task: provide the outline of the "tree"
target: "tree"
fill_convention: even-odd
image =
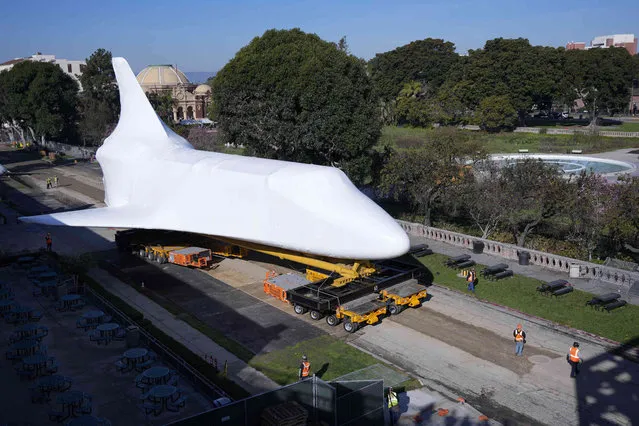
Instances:
[[[604,49],[574,50],[566,51],[565,71],[562,85],[563,89],[563,98],[567,104],[572,105],[575,99],[580,99],[590,113],[594,124],[599,110],[603,110],[610,114],[626,110],[628,103],[628,92],[631,85],[635,65],[633,59],[624,48],[611,47]]]
[[[475,110],[484,98],[495,96],[505,96],[516,111],[521,122],[535,104],[539,108],[547,108],[560,93],[560,85],[563,62],[562,56],[563,50],[547,47],[531,46],[527,39],[509,39],[497,38],[486,42],[483,49],[469,51],[469,55],[452,74],[449,81],[454,82],[455,91],[462,95],[462,102],[468,109]]]
[[[604,178],[593,173],[582,172],[569,185],[567,213],[571,225],[567,240],[575,242],[587,252],[588,260],[591,261],[593,253],[598,246],[609,220],[609,211],[612,204],[611,187]]]
[[[164,91],[160,92],[146,92],[147,97],[153,108],[160,118],[166,123],[170,126],[174,124],[173,117],[173,110],[175,102],[170,91]]]
[[[418,127],[427,127],[432,125],[437,119],[438,115],[432,106],[428,101],[420,83],[412,81],[405,84],[396,101],[396,107],[395,111],[397,120],[399,124],[407,124]]]
[[[623,176],[613,188],[611,208],[608,217],[608,233],[619,249],[623,248],[632,254],[635,258],[639,259],[639,177],[635,176]]]
[[[545,164],[541,160],[527,159],[526,160],[502,167],[501,173],[502,181],[501,186],[506,191],[506,195],[509,201],[509,206],[505,219],[505,223],[509,228],[517,244],[523,248],[527,237],[544,221],[551,218],[562,211],[566,196],[566,185],[558,168]]]
[[[380,188],[382,192],[399,200],[405,200],[414,206],[420,214],[424,214],[424,224],[428,226],[432,225],[432,212],[436,204],[450,187],[460,184],[468,170],[468,163],[472,163],[484,157],[480,147],[477,142],[469,138],[467,133],[450,128],[444,128],[433,131],[423,148],[403,151],[397,151],[392,154],[382,170]]]
[[[93,145],[100,144],[108,132],[113,128],[117,121],[120,109],[118,90],[112,63],[112,53],[104,49],[97,49],[86,61],[86,66],[80,80],[83,90],[80,96],[80,102],[81,120],[79,124],[80,132],[84,142]]]
[[[483,238],[487,238],[500,227],[510,207],[510,200],[507,189],[504,186],[505,180],[501,178],[499,168],[494,161],[485,161],[478,163],[473,169],[473,173],[469,177],[459,192],[461,203],[468,215],[481,232]]]
[[[494,132],[502,130],[511,130],[516,126],[518,114],[514,107],[510,104],[509,99],[505,96],[491,96],[482,100],[476,112],[476,120],[482,129]]]
[[[227,142],[245,146],[247,154],[270,158],[339,167],[356,182],[363,182],[370,176],[371,162],[370,151],[379,138],[381,125],[370,80],[362,61],[338,49],[335,44],[321,40],[317,35],[305,33],[298,29],[288,30],[269,30],[240,50],[236,55],[214,78],[212,88],[215,118]]]
[[[55,64],[28,61],[17,63],[11,70],[0,73],[0,86],[4,86],[2,90],[1,113],[3,119],[24,136],[24,132],[29,132],[34,141],[39,139],[44,140],[50,138],[65,141],[72,141],[76,134],[76,112],[79,88],[77,83]]]
[[[444,83],[450,70],[455,66],[459,58],[453,43],[438,39],[427,38],[423,40],[417,40],[388,52],[377,54],[369,63],[370,72],[374,83],[377,95],[384,101],[391,101],[397,97],[405,84],[411,81],[415,81],[434,91]]]

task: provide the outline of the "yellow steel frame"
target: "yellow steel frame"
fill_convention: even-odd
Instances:
[[[335,279],[332,285],[335,287],[340,287],[358,278],[373,275],[376,271],[375,267],[369,262],[365,261],[355,261],[351,264],[340,263],[340,260],[336,259],[313,257],[303,254],[283,249],[278,249],[260,244],[234,240],[225,238],[224,241],[258,252],[323,270],[337,273],[342,277]],[[327,278],[328,275],[311,269],[307,269],[307,280],[314,281]]]
[[[387,310],[386,306],[382,306],[375,310],[365,314],[358,314],[352,311],[338,307],[336,310],[335,316],[339,319],[350,318],[351,322],[356,323],[361,323],[365,322],[370,325],[374,324],[379,322],[379,316],[386,314]]]
[[[398,306],[403,306],[407,305],[410,307],[415,307],[420,305],[422,299],[427,298],[427,290],[423,290],[419,292],[406,297],[401,297],[397,295],[388,292],[388,290],[383,290],[380,292],[384,301],[391,300]]]

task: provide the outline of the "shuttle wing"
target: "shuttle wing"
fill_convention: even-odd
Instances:
[[[133,206],[124,206],[122,207],[109,207],[90,209],[58,213],[18,218],[23,222],[57,226],[64,225],[68,226],[85,227],[140,228],[144,228],[143,224],[145,216],[145,212],[141,208]]]

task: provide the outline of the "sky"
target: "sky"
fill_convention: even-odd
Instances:
[[[525,37],[534,45],[563,46],[570,41],[589,41],[596,35],[633,33],[639,36],[639,0],[617,0],[613,2],[597,0],[530,1],[514,0],[427,0],[421,1],[399,0],[313,0],[238,0],[234,1],[202,0],[55,0],[0,0],[0,62],[40,52],[71,60],[85,59],[98,48],[104,48],[127,59],[136,73],[149,64],[175,64],[180,70],[216,72],[255,37],[272,28],[283,29],[299,28],[329,41],[337,41],[345,35],[352,54],[368,60],[375,55],[423,38],[442,38],[455,44],[459,53],[483,47],[486,40],[499,37],[510,38]]]

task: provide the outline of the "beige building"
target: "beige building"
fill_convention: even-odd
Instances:
[[[205,84],[197,85],[191,83],[183,73],[171,65],[152,65],[143,69],[137,76],[138,82],[146,93],[170,93],[174,101],[173,114],[174,121],[178,122],[181,120],[189,119],[200,120],[206,118],[207,112],[211,97],[211,87]]]

